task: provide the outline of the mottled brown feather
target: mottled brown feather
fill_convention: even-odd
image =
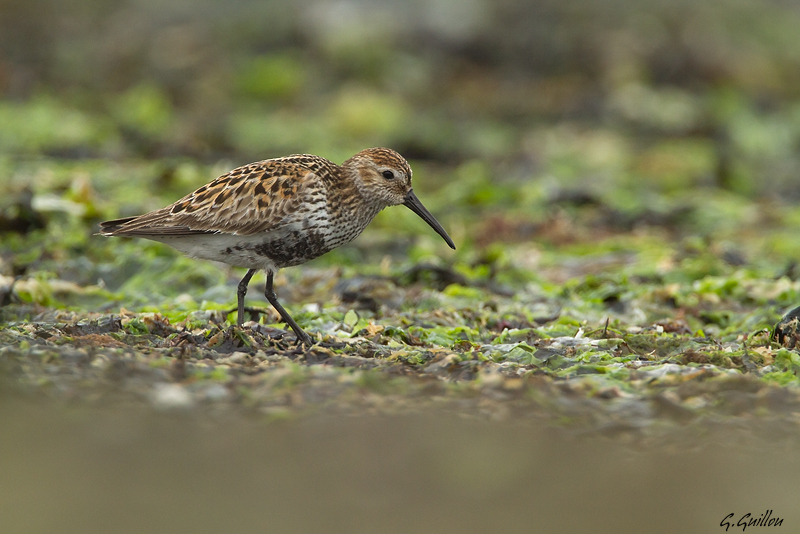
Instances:
[[[272,231],[293,223],[300,222],[304,212],[298,207],[323,194],[326,184],[340,176],[340,167],[321,157],[310,155],[297,155],[252,163],[233,170],[168,206],[139,216],[102,223],[100,227],[102,235],[131,236],[181,236],[212,233],[227,233],[239,235],[250,235]],[[235,198],[235,203],[228,202],[231,197]]]

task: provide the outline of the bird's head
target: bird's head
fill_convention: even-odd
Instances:
[[[372,148],[361,151],[342,164],[343,169],[356,180],[360,192],[368,201],[377,202],[381,207],[385,207],[403,204],[419,216],[433,228],[446,242],[451,248],[456,249],[454,243],[442,226],[422,204],[413,191],[411,182],[412,172],[408,163],[400,154],[393,150],[385,148]]]

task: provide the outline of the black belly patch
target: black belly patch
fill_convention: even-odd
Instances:
[[[253,247],[253,251],[260,256],[264,256],[273,262],[279,268],[302,264],[329,251],[326,246],[323,234],[313,231],[295,231],[280,240],[266,241]]]

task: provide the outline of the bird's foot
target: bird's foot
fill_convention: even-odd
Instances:
[[[297,346],[304,345],[310,347],[314,345],[313,338],[312,340],[311,336],[304,332],[300,332],[303,335],[297,334]]]
[[[315,343],[313,338],[301,329],[299,333],[290,328],[285,329],[275,328],[258,323],[254,323],[249,328],[274,342],[285,342],[290,339],[290,332],[294,333],[296,338],[295,344],[298,346],[304,345],[311,348]],[[243,328],[243,325],[238,325],[238,328]]]

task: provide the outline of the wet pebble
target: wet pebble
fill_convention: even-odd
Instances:
[[[212,384],[203,390],[203,396],[206,401],[216,402],[226,400],[230,396],[230,392],[224,385],[220,384]]]
[[[189,392],[185,387],[178,384],[165,384],[156,384],[151,394],[151,401],[154,407],[162,409],[182,409],[189,408],[194,404],[194,400]]]

